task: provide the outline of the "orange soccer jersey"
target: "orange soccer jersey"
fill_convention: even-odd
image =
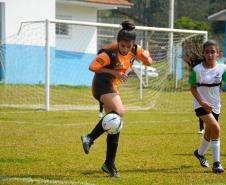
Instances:
[[[125,73],[126,70],[132,66],[132,62],[134,59],[134,57],[141,61],[143,60],[142,53],[143,53],[143,49],[139,46],[136,45],[136,49],[135,51],[131,51],[126,55],[125,56],[120,54],[117,49],[111,49],[114,53],[111,55],[116,55],[113,60],[107,53],[108,52],[102,52],[99,54],[97,56],[91,63],[90,65],[90,69],[97,70],[101,69],[102,68],[106,68],[119,71],[120,72]],[[93,92],[95,96],[95,92],[94,91],[101,91],[101,89],[106,88],[103,86],[107,86],[111,85],[112,87],[112,91],[118,93],[118,89],[119,79],[118,79],[111,75],[106,73],[96,73],[94,77],[93,83]],[[105,77],[106,78],[110,79],[111,83],[105,84],[104,83],[102,87],[100,90],[100,86],[98,87],[94,87],[99,85],[95,82],[100,81],[106,81]],[[104,94],[104,93],[105,92],[101,93]]]

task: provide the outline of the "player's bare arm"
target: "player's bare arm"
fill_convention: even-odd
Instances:
[[[150,55],[150,52],[148,50],[144,50],[141,55],[143,59],[143,64],[147,66],[149,66],[153,63],[152,59]]]

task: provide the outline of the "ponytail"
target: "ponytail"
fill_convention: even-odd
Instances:
[[[183,61],[187,63],[189,66],[191,71],[192,69],[192,68],[200,63],[205,61],[205,59],[203,55],[203,38],[201,38],[197,40],[193,39],[190,39],[184,42],[182,46],[183,50]]]
[[[183,47],[183,60],[190,66],[190,70],[191,69],[195,66],[202,62],[205,62],[205,59],[203,55],[203,50],[204,52],[205,48],[211,45],[214,45],[219,51],[219,46],[217,42],[214,40],[208,40],[203,44],[202,45],[203,41],[200,39],[196,40],[192,39],[193,40],[186,41],[184,42]]]
[[[117,39],[118,42],[122,40],[129,41],[135,41],[136,37],[136,33],[134,32],[135,26],[134,24],[128,21],[125,21],[121,23],[122,29],[118,32]]]

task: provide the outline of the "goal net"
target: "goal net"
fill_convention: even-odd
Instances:
[[[92,79],[94,74],[87,69],[89,65],[99,49],[115,40],[121,25],[70,21],[56,20],[48,21],[29,22],[23,23],[18,33],[4,40],[0,47],[0,106],[38,109],[57,110],[82,109],[98,109],[98,102],[92,97],[91,89]],[[207,32],[203,31],[180,30],[172,29],[146,27],[136,26],[137,38],[136,43],[149,50],[154,62],[151,67],[142,66],[139,61],[135,61],[127,83],[120,84],[120,95],[124,104],[127,109],[155,109],[163,111],[187,111],[192,110],[191,103],[191,95],[189,91],[187,82],[189,73],[189,66],[183,60],[183,49],[186,42],[193,42],[200,46],[207,37]]]

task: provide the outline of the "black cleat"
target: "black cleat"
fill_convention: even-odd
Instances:
[[[195,150],[194,153],[195,157],[200,161],[200,165],[203,167],[209,167],[209,163],[208,162],[204,155],[200,155],[198,154],[198,150]]]
[[[81,139],[83,146],[83,148],[85,153],[88,154],[92,144],[93,144],[93,142],[91,138],[87,135],[83,135],[82,134]]]
[[[223,173],[224,171],[223,167],[222,167],[220,162],[214,162],[213,164],[212,171],[215,173]]]
[[[116,178],[120,177],[120,176],[117,169],[116,168],[114,164],[112,167],[108,166],[104,163],[101,168],[104,172],[108,174],[112,177],[116,177]]]
[[[118,174],[119,171],[116,167],[114,163],[113,168]]]

